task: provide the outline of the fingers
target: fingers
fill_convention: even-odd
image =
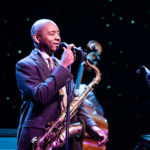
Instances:
[[[108,142],[108,138],[104,133],[103,136],[103,140],[98,140],[98,146],[100,146],[104,144],[106,144],[107,140]]]
[[[75,52],[72,51],[72,46],[73,48],[74,44],[70,44],[67,48],[63,48],[64,50],[64,51],[61,58],[61,65],[65,67],[66,68],[71,65],[72,65],[72,64],[75,60],[76,59],[76,55]]]
[[[102,147],[102,145],[107,143],[108,139],[106,139],[102,141],[99,140],[98,143],[99,148],[101,145]]]
[[[72,48],[76,45],[72,44],[69,44],[68,48],[66,49],[71,50],[72,50]]]
[[[66,50],[73,54],[74,61],[76,58],[76,51],[72,49],[75,45],[74,44],[70,44],[67,48]]]
[[[98,141],[98,145],[102,145],[102,144],[106,143],[107,139],[107,138],[103,136],[104,137],[100,137],[104,139],[99,139]]]
[[[68,47],[63,47],[63,50],[71,51],[72,49],[72,47],[76,46],[73,44],[69,44]]]
[[[73,52],[74,60],[76,60],[76,51],[75,50],[71,51]]]
[[[99,127],[96,126],[92,126],[92,130],[93,130],[93,132],[95,132],[93,133],[94,134],[94,137],[98,141],[98,146],[100,146],[104,144],[107,142],[108,137],[107,134],[101,129]],[[95,134],[94,133],[95,133]]]

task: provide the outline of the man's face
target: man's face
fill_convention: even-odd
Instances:
[[[38,33],[39,39],[40,48],[43,49],[44,47],[44,50],[48,53],[55,52],[58,48],[61,40],[59,30],[56,24],[49,22],[47,23],[45,23],[41,28]]]

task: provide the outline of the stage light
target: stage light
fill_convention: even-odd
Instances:
[[[107,85],[107,88],[108,90],[112,88],[111,87],[110,85]]]
[[[30,18],[28,17],[27,16],[26,21],[30,21]]]
[[[8,53],[5,55],[9,57],[10,55],[10,53]]]
[[[106,26],[107,28],[110,27],[110,24],[107,23]]]
[[[22,50],[18,50],[18,53],[21,54],[22,52]]]
[[[7,19],[4,19],[4,22],[5,24],[8,23]]]
[[[122,21],[123,19],[123,17],[119,17],[119,20]]]
[[[118,93],[117,97],[121,97],[123,95],[120,93]]]
[[[123,52],[123,50],[120,50],[120,54],[124,53]]]
[[[112,13],[113,18],[115,15],[115,13]]]
[[[102,18],[101,16],[101,20],[105,20],[105,19],[104,15]]]
[[[135,21],[133,20],[131,20],[131,24],[135,24]]]
[[[112,41],[110,41],[109,40],[108,45],[112,45]]]
[[[10,99],[10,97],[7,96],[6,99],[8,102]]]

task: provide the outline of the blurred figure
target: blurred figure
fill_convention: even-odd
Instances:
[[[90,106],[88,107],[91,108],[92,114],[95,115],[99,115],[104,117],[104,111],[101,105],[98,101],[93,91],[87,96],[87,97],[84,102],[83,104],[86,106]],[[86,89],[87,85],[85,84],[80,84],[79,90],[80,94]]]
[[[139,82],[135,85],[137,85],[137,90],[138,96],[139,96],[141,100],[140,107],[137,111],[141,114],[140,119],[141,120],[137,122],[138,130],[139,131],[137,131],[139,135],[138,136],[137,143],[133,150],[150,150],[150,125],[149,121],[150,109],[150,71],[147,67],[143,66],[140,66],[136,71],[137,82]]]

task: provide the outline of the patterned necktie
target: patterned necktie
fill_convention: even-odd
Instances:
[[[48,66],[53,72],[54,66],[53,61],[51,57],[49,57],[47,58],[48,62]]]

